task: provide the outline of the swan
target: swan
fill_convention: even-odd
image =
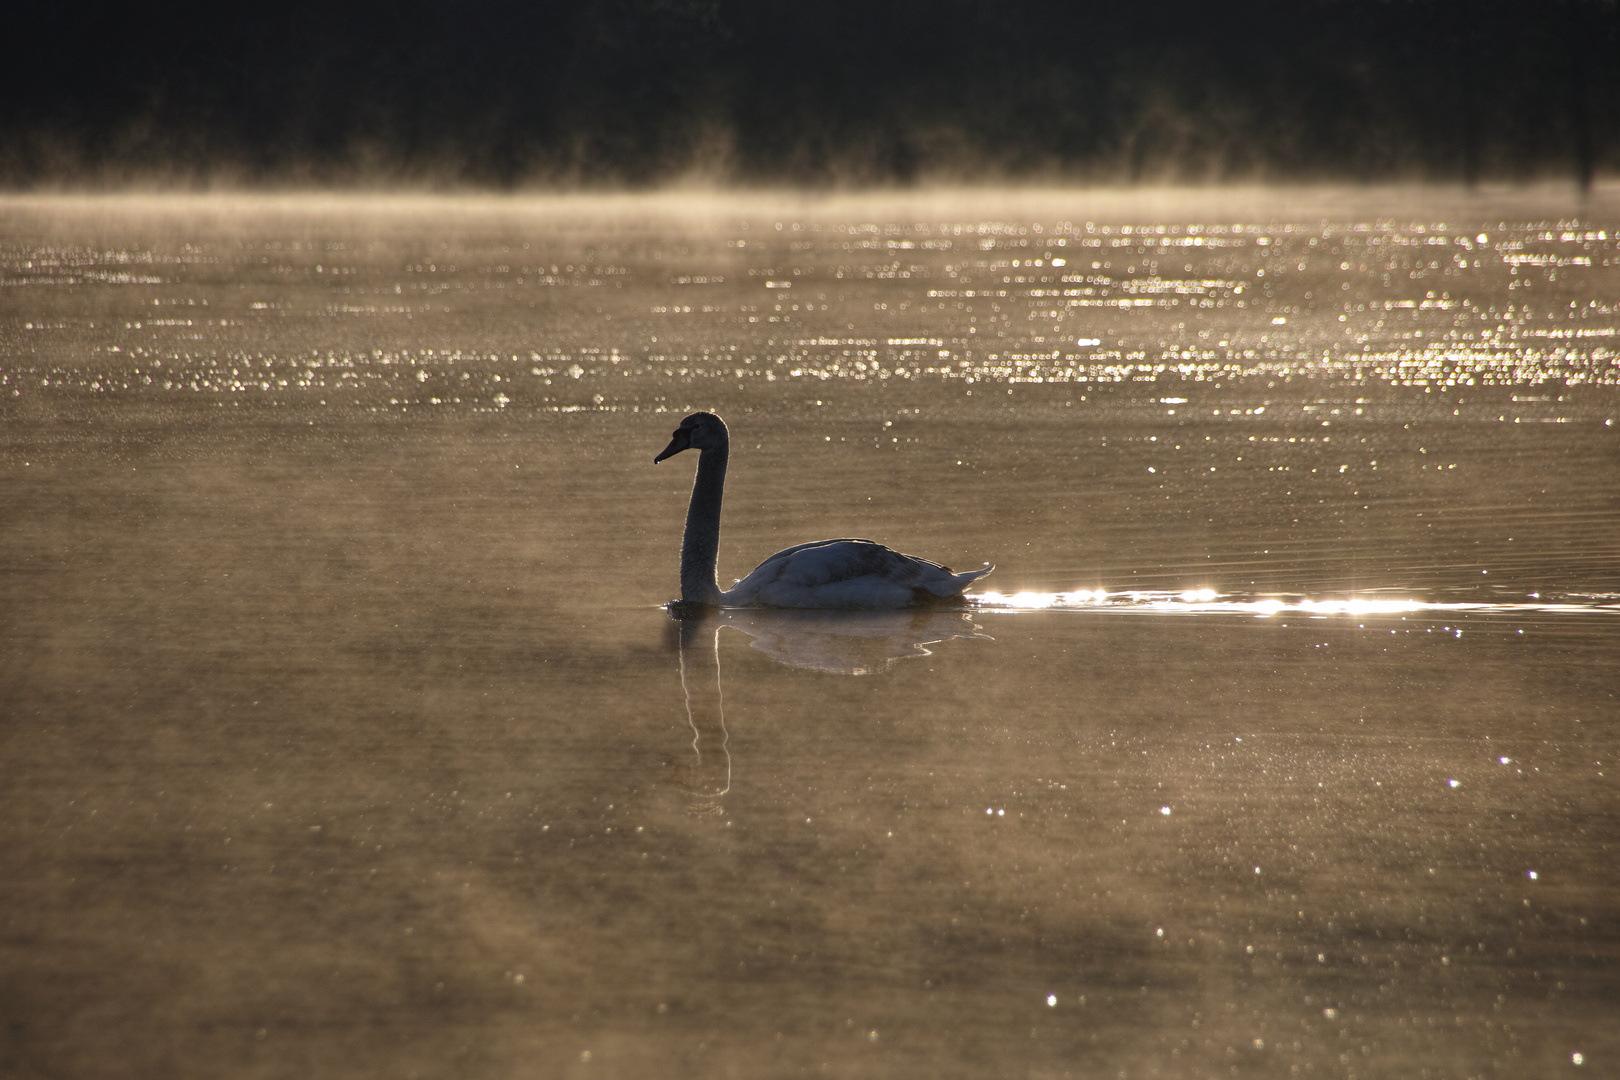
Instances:
[[[700,454],[683,537],[680,574],[682,603],[729,607],[889,609],[964,602],[963,589],[993,569],[988,563],[980,570],[958,573],[937,563],[901,553],[869,540],[848,538],[803,543],[775,553],[728,591],[718,588],[716,570],[724,482],[729,454],[729,432],[719,416],[699,411],[682,420],[668,446],[653,459],[655,464],[686,450],[697,449]]]

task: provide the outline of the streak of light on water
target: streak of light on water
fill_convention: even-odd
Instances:
[[[1567,595],[1516,602],[1442,602],[1411,599],[1368,598],[1314,599],[1294,597],[1223,595],[1209,589],[1168,592],[1145,590],[1110,591],[1081,589],[1068,592],[1022,592],[1006,595],[992,591],[975,592],[970,597],[975,611],[991,614],[1065,610],[1103,610],[1129,612],[1185,614],[1245,614],[1263,617],[1296,613],[1312,616],[1372,616],[1417,613],[1450,614],[1620,614],[1620,594]]]

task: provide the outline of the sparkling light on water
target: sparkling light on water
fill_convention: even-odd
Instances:
[[[676,252],[646,251],[635,234],[583,244],[533,206],[515,202],[504,236],[476,250],[399,237],[391,211],[361,203],[326,236],[247,241],[226,232],[141,248],[0,239],[0,288],[44,312],[54,294],[93,287],[134,300],[97,319],[41,317],[16,325],[0,391],[13,399],[43,393],[237,397],[374,411],[658,409],[646,383],[920,383],[962,389],[1157,383],[1189,385],[1304,378],[1454,392],[1496,387],[1620,386],[1620,306],[1613,303],[1620,262],[1614,230],[1587,222],[1405,220],[1338,218],[1293,221],[1091,220],[1079,216],[965,221],[945,216],[882,228],[828,212],[766,224],[746,208],[709,207],[710,221]],[[549,326],[543,335],[487,334],[477,320],[495,304],[538,312],[585,302],[601,316],[592,326]],[[264,349],[262,326],[305,324],[321,345],[297,354]],[[112,320],[118,342],[87,356],[73,344]],[[1550,398],[1547,406],[1515,410],[1514,421],[1567,421]],[[655,216],[679,204],[649,198],[636,212]],[[253,215],[254,202],[219,203],[222,214]],[[315,306],[288,291],[291,285],[323,290]],[[1185,395],[1163,396],[1172,409],[1189,405]]]

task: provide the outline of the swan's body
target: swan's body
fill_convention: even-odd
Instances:
[[[719,590],[716,574],[721,504],[729,453],[729,434],[722,420],[713,414],[699,412],[684,419],[667,448],[655,458],[655,463],[687,449],[699,449],[700,456],[682,544],[681,576],[682,602],[728,607],[831,608],[891,609],[962,601],[963,590],[994,567],[962,573],[864,539],[833,539],[798,545],[777,552],[729,590]]]

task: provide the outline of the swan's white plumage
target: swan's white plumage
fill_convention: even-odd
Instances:
[[[866,539],[838,539],[799,545],[775,554],[721,596],[724,606],[801,608],[824,607],[857,608],[898,608],[958,597],[972,581],[988,573],[990,568],[958,575],[940,564],[904,554]]]
[[[891,609],[961,600],[964,588],[993,569],[989,564],[980,570],[957,573],[940,564],[899,552],[869,540],[846,538],[797,545],[775,553],[731,589],[721,592],[715,580],[720,513],[730,437],[722,420],[710,413],[696,413],[683,420],[669,445],[654,462],[690,448],[702,451],[683,538],[681,574],[683,602],[739,607]]]

